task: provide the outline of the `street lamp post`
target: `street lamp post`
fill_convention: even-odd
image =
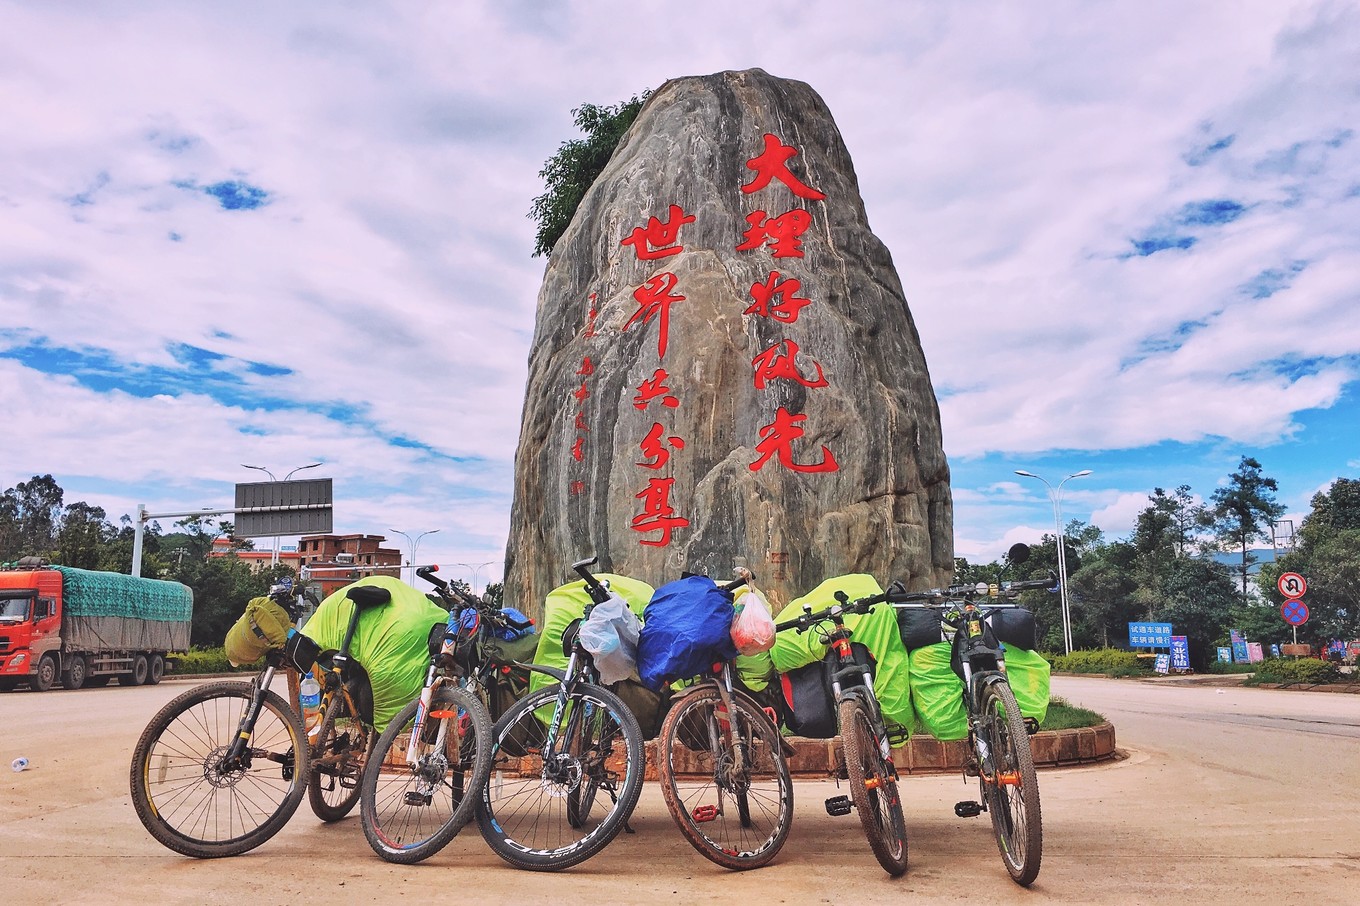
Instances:
[[[284,482],[288,481],[296,472],[321,466],[323,462],[316,462],[296,468],[285,474]],[[274,535],[274,546],[271,561],[271,567],[277,566],[279,559],[279,535]],[[268,475],[271,481],[277,482],[278,480],[270,470],[264,467],[256,465],[240,464],[245,468],[261,471]]]
[[[1070,654],[1073,648],[1068,592],[1068,581],[1065,560],[1064,529],[1062,524],[1061,507],[1061,498],[1063,486],[1069,479],[1089,476],[1093,470],[1085,469],[1069,475],[1061,480],[1055,489],[1047,480],[1036,474],[1023,470],[1015,470],[1015,474],[1040,480],[1046,487],[1053,507],[1054,514],[1059,580],[1060,607],[1063,626],[1065,653]]]
[[[410,584],[414,585],[416,564],[416,554],[421,539],[427,535],[436,533],[440,531],[439,529],[428,530],[417,535],[414,541],[409,534],[399,530],[391,529],[394,534],[400,535],[405,538],[410,546],[411,551],[410,558],[407,565],[411,567],[411,573]]]
[[[493,560],[478,564],[458,563],[453,564],[453,565],[469,569],[471,573],[472,584],[471,588],[474,595],[478,594],[477,586],[478,582],[478,576],[482,568],[489,566],[499,561]]]

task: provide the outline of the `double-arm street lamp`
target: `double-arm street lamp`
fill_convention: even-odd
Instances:
[[[478,564],[458,563],[452,564],[470,570],[472,583],[471,590],[474,595],[479,593],[477,588],[480,569],[501,561],[493,560]]]
[[[288,481],[296,472],[321,466],[323,462],[316,462],[295,468],[287,473],[283,481]],[[268,475],[271,481],[279,481],[270,470],[262,466],[255,465],[241,464],[244,468],[261,471]],[[279,559],[279,536],[274,535],[274,547],[271,562],[271,566],[277,566]]]
[[[1092,470],[1085,469],[1064,477],[1055,488],[1045,479],[1038,475],[1024,470],[1015,470],[1015,474],[1040,480],[1046,487],[1053,507],[1054,515],[1058,565],[1060,604],[1065,649],[1065,653],[1070,654],[1073,648],[1070,613],[1068,597],[1068,581],[1065,560],[1064,533],[1061,512],[1061,498],[1063,486],[1070,479],[1084,477],[1092,474]]]
[[[400,535],[405,538],[410,546],[411,554],[407,564],[411,569],[411,573],[410,584],[414,585],[415,581],[415,571],[418,565],[416,561],[416,555],[420,541],[425,536],[439,532],[439,529],[428,530],[417,535],[413,541],[409,534],[399,530],[391,529],[394,534]]]

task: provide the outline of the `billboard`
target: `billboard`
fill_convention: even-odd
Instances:
[[[1144,622],[1129,622],[1129,647],[1167,647],[1171,645],[1172,624],[1168,623]]]
[[[327,534],[333,531],[332,478],[321,479],[237,484],[235,488],[235,536],[254,537],[311,534]]]

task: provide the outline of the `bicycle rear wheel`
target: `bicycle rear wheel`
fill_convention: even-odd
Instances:
[[[244,757],[237,765],[225,765],[224,759],[253,700],[256,688],[247,682],[217,682],[191,689],[167,703],[145,728],[135,746],[130,769],[130,793],[139,820],[158,842],[181,854],[203,859],[244,854],[271,838],[296,811],[304,794],[311,762],[301,719],[276,692],[266,691]]]
[[[560,870],[580,863],[599,852],[617,835],[632,812],[640,795],[646,763],[642,734],[633,715],[616,695],[596,685],[580,684],[568,696],[557,729],[553,756],[544,758],[549,729],[535,711],[553,712],[562,686],[546,687],[520,700],[496,723],[493,776],[484,788],[476,810],[480,831],[493,850],[514,867],[532,870]]]
[[[988,749],[987,756],[980,752],[982,794],[991,818],[994,832],[1003,861],[1012,879],[1022,886],[1029,886],[1038,876],[1042,855],[1042,821],[1039,791],[1029,738],[1020,710],[1009,685],[1003,682],[991,682],[984,689],[978,730]]]
[[[718,688],[708,684],[673,703],[661,728],[658,746],[658,771],[667,808],[686,839],[705,857],[727,869],[742,870],[764,866],[777,855],[788,836],[792,821],[793,789],[778,730],[756,703],[735,692],[732,697],[733,715],[727,715]]]
[[[340,691],[334,697],[335,704],[312,743],[311,760],[312,767],[308,788],[308,800],[313,811],[322,821],[331,822],[342,820],[358,804],[365,757],[375,738],[373,732],[351,713],[348,698]]]
[[[361,818],[366,838],[374,851],[386,861],[411,865],[438,853],[469,821],[491,768],[492,722],[481,699],[467,691],[450,685],[435,690],[416,745],[408,748],[420,701],[412,701],[392,721],[377,742],[365,768],[361,785]]]
[[[908,844],[900,797],[897,789],[895,769],[883,756],[867,705],[856,696],[842,700],[839,706],[840,727],[851,797],[872,850],[883,869],[894,877],[902,875],[908,867]]]

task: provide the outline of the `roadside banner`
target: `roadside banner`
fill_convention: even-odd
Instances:
[[[1264,660],[1264,656],[1262,644],[1257,642],[1248,642],[1247,645],[1250,663],[1256,663]]]
[[[1277,658],[1281,657],[1281,652],[1279,644],[1275,643],[1271,643],[1271,649],[1272,657]]]
[[[1186,636],[1170,636],[1170,664],[1172,668],[1183,670],[1190,670],[1188,638]]]
[[[1155,660],[1155,672],[1162,674],[1168,674],[1170,665],[1170,656],[1167,654],[1157,654]]]
[[[1230,647],[1217,647],[1217,658],[1219,662],[1229,663],[1233,662],[1232,651]]]
[[[1172,624],[1168,623],[1142,622],[1129,622],[1129,647],[1167,647],[1171,645]]]
[[[1234,663],[1248,663],[1248,654],[1247,643],[1241,631],[1239,630],[1230,630],[1230,636],[1233,659]]]

